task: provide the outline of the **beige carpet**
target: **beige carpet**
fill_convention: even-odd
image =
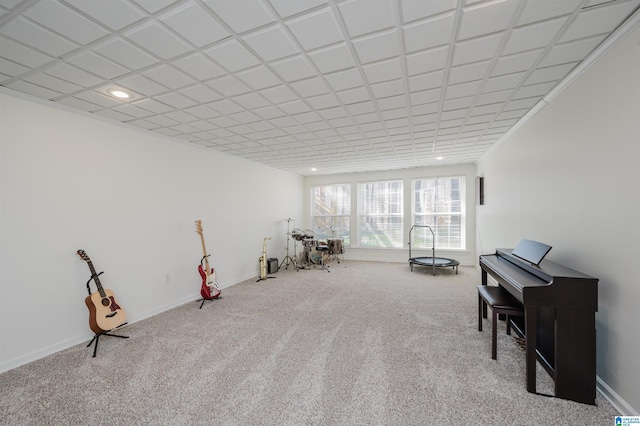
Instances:
[[[434,278],[429,268],[415,267],[412,273],[408,264],[343,261],[340,265],[333,260],[330,273],[319,269],[278,271],[275,279],[246,281],[223,290],[221,299],[206,303],[201,311],[195,301],[122,329],[131,339],[101,337],[97,358],[92,358],[92,348],[77,346],[0,375],[0,425],[214,425],[405,425],[458,424],[488,425],[503,424],[534,425],[582,424],[591,425],[613,424],[615,409],[598,395],[596,407],[527,393],[524,380],[524,354],[505,333],[501,323],[497,362],[490,358],[490,322],[482,333],[477,331],[477,291],[481,273],[472,267],[460,267],[458,276],[449,269],[439,270]],[[551,392],[552,382],[540,367],[538,391]]]

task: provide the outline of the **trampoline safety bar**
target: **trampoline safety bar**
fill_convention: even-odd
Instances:
[[[459,262],[457,260],[435,256],[435,235],[431,227],[427,225],[413,225],[409,232],[409,263],[412,272],[413,270],[413,265],[428,266],[432,266],[432,275],[436,276],[436,267],[450,267],[454,268],[457,275]],[[422,228],[428,228],[432,236],[432,257],[412,257],[411,250],[412,234],[415,227]]]

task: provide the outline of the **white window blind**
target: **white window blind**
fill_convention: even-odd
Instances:
[[[335,184],[333,185],[324,185],[312,187],[312,221],[313,229],[318,239],[333,238],[343,238],[343,245],[350,246],[350,225],[351,203],[351,184]]]
[[[358,185],[359,199],[359,242],[361,247],[394,247],[398,248],[403,246],[403,188],[402,181],[384,181],[379,182],[362,183]]]
[[[418,179],[413,181],[413,193],[412,208],[415,225],[427,225],[431,227],[435,235],[435,247],[442,249],[465,249],[466,242],[465,233],[465,203],[466,185],[464,175],[454,177],[445,177]],[[412,236],[411,247],[422,248],[431,248],[433,244],[431,233],[425,228],[415,228]]]

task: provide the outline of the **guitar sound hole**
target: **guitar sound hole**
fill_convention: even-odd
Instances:
[[[110,305],[110,301],[109,298],[103,298],[101,301],[102,305],[105,306],[105,307]]]

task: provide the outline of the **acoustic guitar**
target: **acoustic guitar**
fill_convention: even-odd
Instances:
[[[200,291],[202,297],[206,300],[215,299],[220,296],[221,292],[217,285],[216,278],[215,269],[209,265],[208,255],[207,252],[203,235],[202,220],[196,220],[196,231],[200,236],[203,254],[203,257],[198,267],[198,271],[202,278],[201,290]]]
[[[85,302],[90,312],[89,323],[91,330],[98,334],[102,334],[121,326],[125,324],[127,320],[126,312],[116,303],[114,292],[108,289],[103,289],[99,279],[99,274],[97,274],[91,260],[84,250],[77,250],[78,256],[87,262],[91,273],[91,277],[94,281],[98,290],[85,298]]]

